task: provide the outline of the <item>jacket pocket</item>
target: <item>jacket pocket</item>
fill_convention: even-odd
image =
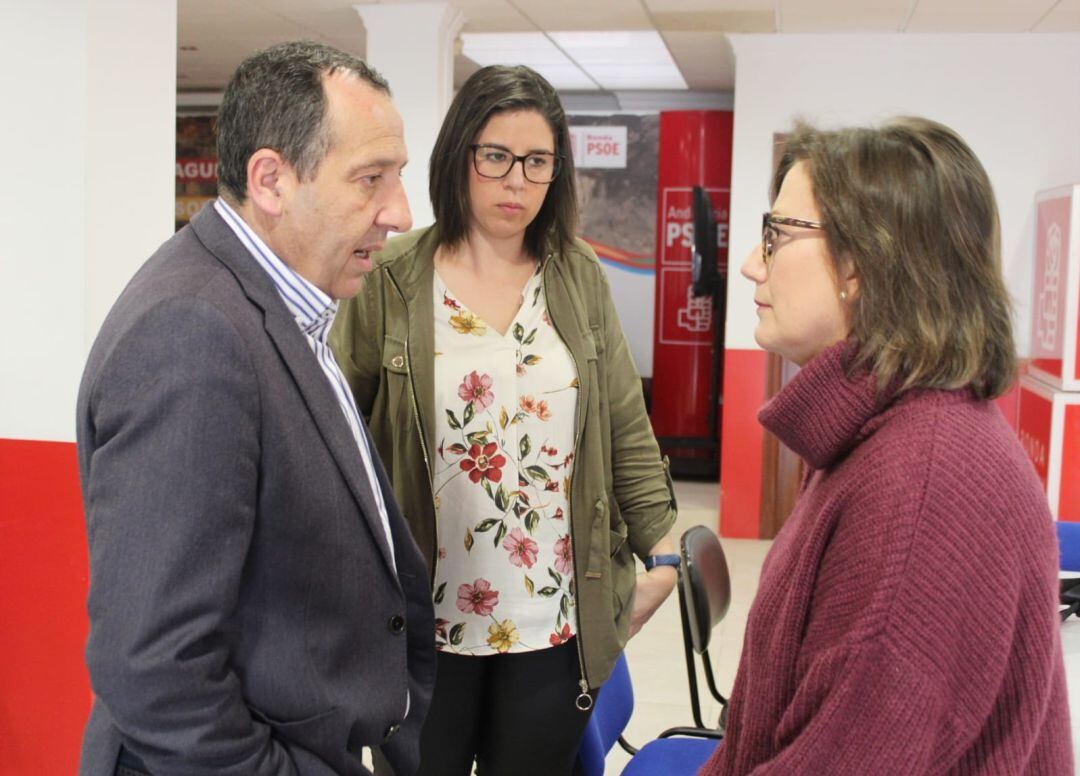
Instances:
[[[622,523],[609,530],[610,544],[610,577],[612,589],[612,609],[617,628],[621,629],[624,625],[624,620],[630,613],[636,581],[636,568],[633,554],[627,541],[628,526]]]
[[[626,543],[628,534],[628,528],[625,523],[621,522],[609,530],[609,557],[614,558]]]
[[[333,708],[296,720],[284,720],[272,717],[254,708],[249,708],[253,717],[270,727],[275,737],[289,743],[320,754],[345,748],[348,737],[348,729],[338,707]]]

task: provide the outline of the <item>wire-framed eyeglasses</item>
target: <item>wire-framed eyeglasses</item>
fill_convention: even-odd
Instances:
[[[775,241],[778,234],[775,225],[791,226],[817,230],[824,230],[824,225],[819,222],[772,214],[767,212],[763,213],[761,242],[763,262],[768,266],[774,254],[775,248]]]
[[[517,162],[521,162],[524,175],[528,181],[540,184],[550,183],[557,177],[560,167],[561,156],[550,152],[534,152],[521,156],[513,154],[508,148],[494,144],[474,144],[469,146],[473,153],[474,168],[480,176],[492,179],[498,179],[506,177]]]

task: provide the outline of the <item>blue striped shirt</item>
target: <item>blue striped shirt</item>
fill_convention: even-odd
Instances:
[[[338,307],[337,302],[286,265],[224,200],[219,198],[214,202],[214,207],[259,265],[270,277],[278,293],[299,326],[332,388],[357,444],[374,497],[393,561],[394,549],[385,502],[374,468],[369,440],[363,428],[354,398],[327,342],[328,335]]]

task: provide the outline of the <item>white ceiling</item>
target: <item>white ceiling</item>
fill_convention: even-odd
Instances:
[[[1080,0],[532,0],[449,0],[467,18],[463,32],[547,32],[613,30],[658,30],[691,91],[728,91],[734,88],[734,58],[726,33],[889,32],[1034,32],[1080,32]],[[324,42],[362,57],[366,48],[366,31],[350,0],[178,0],[178,90],[183,91],[219,91],[237,64],[253,51],[278,42],[301,38]],[[477,67],[459,54],[455,63],[455,81],[459,84]],[[380,0],[388,5],[416,0]],[[402,31],[403,44],[407,44],[408,31]]]

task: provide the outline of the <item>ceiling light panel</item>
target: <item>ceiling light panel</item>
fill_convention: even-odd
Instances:
[[[687,85],[661,36],[656,31],[622,31],[618,32],[553,32],[549,35],[564,52],[606,90],[656,89],[686,89]]]
[[[482,66],[498,64],[513,65],[527,65],[541,74],[558,90],[594,90],[598,88],[596,83],[560,50],[548,37],[541,33],[462,33],[462,54]]]

